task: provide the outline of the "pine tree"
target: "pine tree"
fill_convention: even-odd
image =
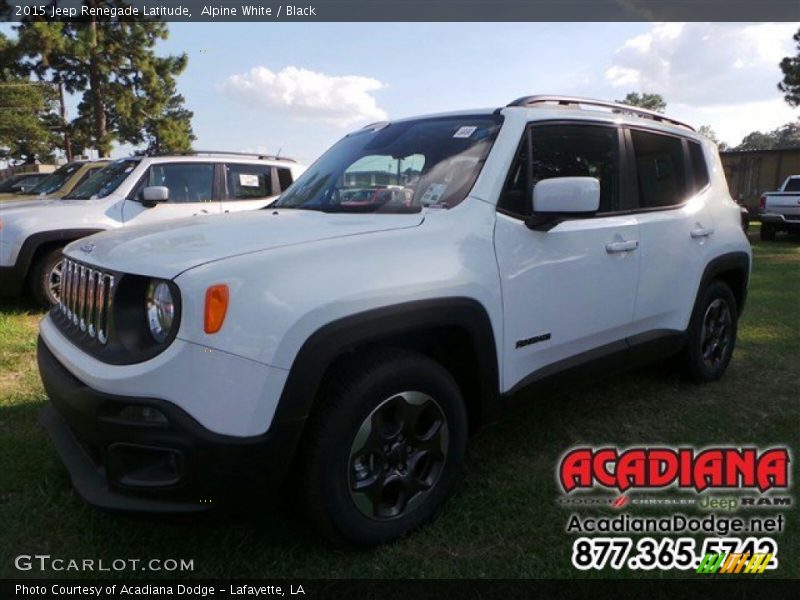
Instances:
[[[67,92],[81,94],[76,117],[72,120],[69,130],[72,145],[92,147],[102,156],[108,156],[114,141],[136,145],[145,143],[162,151],[188,150],[194,138],[191,126],[192,112],[184,108],[184,98],[177,93],[176,78],[187,67],[187,55],[160,57],[155,54],[156,43],[169,37],[166,23],[154,20],[109,20],[90,18],[88,20],[58,23],[46,22],[19,25],[20,40],[29,39],[25,46],[24,63],[35,75],[61,84]],[[84,0],[84,4],[92,7],[125,5],[119,0]]]
[[[664,99],[660,94],[631,92],[627,94],[625,98],[621,100],[615,100],[617,102],[650,110],[662,113],[666,110],[666,103]]]
[[[797,50],[796,55],[783,58],[780,64],[780,67],[784,75],[783,80],[778,85],[778,89],[784,93],[784,98],[789,105],[795,107],[800,106],[800,28],[792,38],[796,42]]]

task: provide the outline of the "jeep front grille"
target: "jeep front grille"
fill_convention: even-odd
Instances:
[[[104,345],[108,340],[109,316],[112,312],[115,282],[115,277],[111,274],[82,264],[65,257],[62,267],[62,288],[60,297],[59,310],[74,327],[91,338],[95,338]]]

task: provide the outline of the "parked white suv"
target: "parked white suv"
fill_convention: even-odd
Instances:
[[[519,99],[506,107],[379,123],[354,132],[333,146],[270,208],[255,213],[164,223],[97,235],[66,248],[66,287],[61,302],[43,321],[37,359],[50,402],[42,417],[80,495],[95,505],[136,510],[192,511],[223,503],[234,490],[273,493],[289,472],[314,523],[332,539],[371,544],[393,539],[427,521],[454,487],[464,456],[468,432],[525,388],[602,363],[604,372],[678,354],[691,378],[704,383],[720,378],[730,361],[748,286],[751,254],[714,145],[681,122],[636,108],[581,99],[536,96]]]
[[[305,168],[291,159],[229,153],[198,152],[185,155],[134,157],[113,161],[62,198],[0,203],[0,295],[18,295],[27,285],[38,302],[47,305],[58,303],[61,280],[61,250],[67,243],[98,232],[135,224],[159,222],[184,216],[216,214],[261,208],[270,202],[298,177]]]

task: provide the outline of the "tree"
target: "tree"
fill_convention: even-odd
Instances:
[[[176,92],[176,77],[187,67],[187,55],[159,57],[155,53],[156,43],[169,37],[166,23],[153,20],[136,21],[100,20],[92,17],[88,21],[48,22],[19,25],[20,38],[27,34],[32,42],[25,45],[25,65],[35,74],[63,84],[67,91],[81,94],[76,116],[69,130],[72,143],[95,148],[100,156],[108,156],[114,141],[136,145],[145,143],[165,151],[187,150],[194,138],[191,127],[192,113],[183,107],[184,98]],[[84,0],[83,4],[95,8],[125,5],[119,0]],[[49,43],[57,38],[60,44],[35,43],[36,39]]]
[[[650,93],[629,92],[624,99],[615,101],[617,102],[646,109],[662,113],[665,111],[667,105],[665,100],[660,94]]]
[[[778,89],[784,93],[784,99],[789,105],[795,107],[800,106],[800,28],[793,36],[793,40],[796,42],[797,52],[795,56],[788,56],[782,59],[780,63],[780,67],[784,75],[783,80],[778,85]]]
[[[68,68],[68,62],[71,55],[70,40],[64,33],[63,24],[58,22],[49,23],[33,21],[25,21],[17,29],[18,38],[17,42],[18,54],[17,60],[19,67],[26,75],[35,77],[40,81],[52,84],[58,92],[60,127],[64,153],[68,161],[73,159],[72,134],[71,127],[67,119],[65,92],[73,93],[77,91],[73,82],[65,78]]]
[[[720,151],[728,150],[728,145],[724,142],[719,140],[716,133],[711,126],[707,125],[703,125],[698,128],[698,133],[706,137],[715,143]]]
[[[800,147],[800,118],[797,121],[788,123],[781,126],[770,132],[765,133],[758,131],[753,132],[744,137],[742,141],[735,149],[738,150],[762,150],[777,149],[796,148]]]
[[[22,75],[13,59],[17,51],[16,46],[0,33],[0,95],[0,159],[34,164],[37,160],[48,161],[52,159],[53,150],[58,144],[58,123],[55,108],[57,95],[52,86],[32,81]]]

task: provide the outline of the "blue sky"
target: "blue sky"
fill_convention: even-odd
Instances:
[[[338,138],[365,122],[432,112],[506,104],[517,96],[534,93],[574,94],[608,99],[621,98],[631,90],[660,92],[668,99],[668,113],[697,125],[710,124],[722,139],[734,144],[753,129],[771,129],[798,116],[783,103],[775,85],[780,78],[777,61],[793,51],[791,36],[798,24],[508,23],[360,23],[354,24],[248,23],[170,23],[170,38],[159,45],[159,53],[188,52],[189,64],[178,85],[195,117],[193,123],[199,149],[278,152],[309,162]],[[129,148],[117,148],[114,155],[126,154]]]

